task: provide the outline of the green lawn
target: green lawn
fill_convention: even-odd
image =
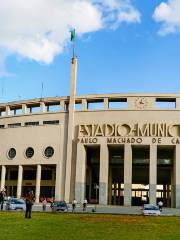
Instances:
[[[83,214],[39,213],[32,213],[32,219],[24,219],[24,214],[20,212],[0,212],[0,240],[66,240],[92,240],[90,239],[99,240],[99,239],[106,240],[124,240],[128,239],[135,240],[159,240],[157,239],[166,240],[180,240],[180,217],[153,217],[133,216],[113,215],[91,214]]]

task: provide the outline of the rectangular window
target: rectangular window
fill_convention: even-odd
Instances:
[[[51,125],[59,124],[59,120],[53,120],[51,121],[43,121],[43,124],[51,124],[49,125],[53,124]]]
[[[9,129],[10,128],[13,128],[21,126],[21,123],[14,123],[12,124],[8,124]]]
[[[22,108],[14,108],[10,109],[10,115],[21,115],[22,113]]]
[[[176,99],[174,98],[157,98],[156,101],[156,106],[157,108],[170,109],[175,109],[176,107]]]
[[[47,104],[46,107],[46,112],[56,112],[60,111],[60,103],[56,104]]]
[[[0,125],[0,128],[4,128],[6,126],[4,125]]]
[[[21,115],[22,113],[22,108],[17,108],[19,109],[14,109],[14,115]]]
[[[35,126],[39,125],[39,122],[25,122],[25,126]]]
[[[82,110],[82,103],[75,103],[75,110]]]
[[[34,170],[24,170],[23,176],[23,180],[36,180],[36,171]]]
[[[88,100],[87,102],[88,110],[99,110],[104,109],[104,101],[102,100]]]
[[[126,98],[123,98],[119,99],[109,99],[109,109],[114,109],[127,108],[128,107],[127,100]]]
[[[18,178],[18,171],[17,171],[13,170],[15,171],[10,171],[10,179],[8,180],[17,180]]]
[[[41,180],[52,180],[52,170],[42,170],[41,173]]]
[[[35,113],[39,113],[40,111],[40,106],[28,106],[27,109],[27,113],[31,113],[29,114],[33,113],[31,114]]]

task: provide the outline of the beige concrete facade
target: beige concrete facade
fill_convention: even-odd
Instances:
[[[9,195],[23,196],[25,189],[30,188],[34,189],[37,203],[41,197],[47,196],[57,199],[64,199],[69,203],[74,197],[80,202],[87,197],[89,202],[107,205],[112,204],[129,206],[141,204],[143,200],[155,204],[161,198],[167,206],[180,207],[180,98],[180,94],[112,94],[79,96],[75,95],[77,67],[77,59],[73,59],[72,63],[71,78],[71,90],[70,97],[61,97],[37,99],[0,104],[0,156],[1,188],[6,187]],[[27,154],[27,148],[32,148],[35,153],[30,158]],[[46,151],[49,146],[53,149],[53,154],[46,156]],[[16,152],[13,157],[8,151],[13,148]],[[32,173],[31,179],[27,176]]]

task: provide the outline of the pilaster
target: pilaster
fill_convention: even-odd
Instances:
[[[3,165],[1,171],[1,188],[2,190],[5,186],[5,182],[6,170],[6,166]]]
[[[124,206],[131,206],[132,192],[132,160],[132,149],[131,145],[126,144],[125,146],[124,144]]]
[[[175,154],[175,169],[174,167],[175,173],[175,206],[176,208],[180,208],[180,145],[176,145]]]
[[[150,154],[149,171],[149,203],[151,204],[155,204],[156,206],[156,192],[157,176],[157,145],[150,145]]]
[[[85,197],[86,178],[86,151],[84,145],[80,143],[78,143],[77,148],[77,153],[76,170],[75,187],[75,199],[80,203],[82,203]]]
[[[23,169],[22,165],[19,165],[18,170],[18,176],[17,191],[17,198],[21,198],[22,184],[23,173]]]
[[[40,191],[41,176],[41,165],[39,164],[37,165],[36,180],[36,190],[35,199],[36,203],[39,203]]]
[[[107,144],[104,143],[100,145],[100,171],[99,188],[99,204],[107,205],[108,203],[108,182],[109,164],[109,152]]]

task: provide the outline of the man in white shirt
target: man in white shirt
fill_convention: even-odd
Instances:
[[[72,212],[75,212],[77,201],[75,198],[72,202]]]
[[[160,201],[158,202],[159,210],[162,211],[163,203],[164,202]]]

